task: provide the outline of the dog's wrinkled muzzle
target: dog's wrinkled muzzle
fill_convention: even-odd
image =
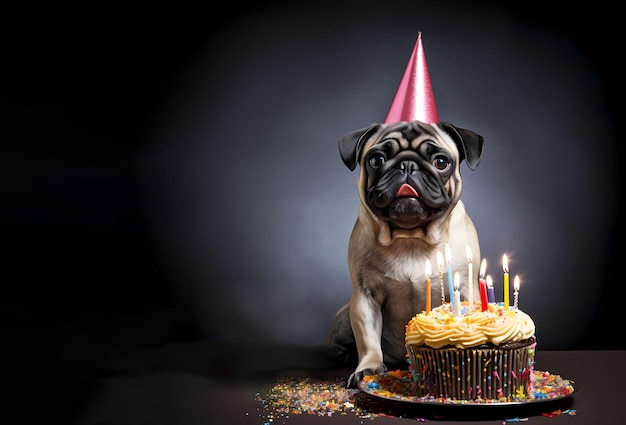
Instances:
[[[408,229],[419,227],[442,215],[446,208],[440,207],[434,209],[425,206],[424,202],[420,198],[410,197],[400,197],[393,200],[391,204],[385,210],[386,218],[396,226],[401,228]]]
[[[428,171],[420,168],[416,162],[411,160],[402,160],[384,174],[380,179],[377,184],[370,188],[367,194],[370,208],[380,217],[389,221],[399,228],[410,229],[422,226],[430,221],[443,215],[450,205],[450,195],[445,191],[445,186],[438,175],[434,175]]]

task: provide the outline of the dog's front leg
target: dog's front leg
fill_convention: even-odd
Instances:
[[[359,288],[353,292],[350,304],[350,320],[356,342],[359,359],[359,362],[355,370],[349,378],[347,386],[353,388],[358,387],[358,383],[367,375],[372,375],[385,372],[386,368],[383,362],[383,354],[381,344],[381,339],[383,324],[382,312],[380,304],[370,295]]]

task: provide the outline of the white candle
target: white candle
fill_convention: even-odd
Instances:
[[[518,297],[520,284],[520,280],[518,275],[516,275],[514,279],[514,309],[518,309]]]
[[[473,281],[473,272],[472,255],[472,251],[469,245],[466,245],[466,251],[468,263],[468,303],[471,309],[474,303],[473,298],[473,290],[474,286]]]
[[[430,260],[427,259],[425,263],[426,285],[426,297],[425,308],[426,314],[429,314],[431,310],[431,282],[430,278],[431,272],[431,265]]]
[[[461,316],[461,306],[460,289],[459,291],[460,285],[460,277],[458,272],[456,272],[454,276],[454,295],[455,303],[454,307],[456,316],[459,317]]]

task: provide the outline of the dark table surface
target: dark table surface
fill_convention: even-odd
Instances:
[[[424,419],[445,423],[463,421],[478,423],[502,423],[505,418],[526,418],[533,423],[624,423],[626,413],[623,409],[624,386],[626,382],[626,351],[537,351],[536,369],[548,371],[575,382],[577,389],[573,396],[555,401],[499,406],[439,406],[433,407],[403,402],[396,402],[368,395],[376,400],[361,399],[368,411],[348,410],[345,414],[334,413],[330,416],[308,413],[271,415],[263,401],[269,390],[282,378],[292,382],[308,379],[313,383],[342,381],[350,374],[349,369],[335,367],[319,347],[255,346],[221,346],[197,343],[177,343],[138,353],[134,356],[111,360],[108,374],[99,378],[84,405],[78,423],[82,425],[125,424],[199,424],[220,423],[262,425],[266,423],[287,424],[361,424],[368,420],[382,421],[386,424],[415,422]],[[543,415],[556,411],[562,412],[552,417]]]
[[[466,408],[457,406],[431,408],[411,403],[397,402],[359,393],[353,410],[321,417],[315,414],[277,414],[268,408],[267,395],[282,380],[316,383],[340,382],[349,376],[351,369],[336,366],[320,346],[242,345],[221,345],[198,341],[176,327],[169,313],[146,318],[145,314],[123,315],[92,320],[43,320],[39,318],[2,321],[12,325],[3,329],[3,387],[7,390],[2,398],[2,415],[13,419],[1,423],[96,425],[181,425],[234,424],[262,425],[335,424],[363,424],[371,420],[389,424],[408,424],[423,419],[444,423],[463,422],[501,424],[505,418],[528,418],[528,423],[572,424],[603,423],[626,423],[626,405],[624,401],[626,378],[626,351],[542,351],[538,345],[535,369],[553,373],[575,382],[577,389],[573,396],[552,402]],[[550,418],[542,414],[568,409],[576,415],[563,413]]]

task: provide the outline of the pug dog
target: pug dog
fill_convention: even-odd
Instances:
[[[357,219],[350,237],[348,249],[348,265],[352,283],[350,301],[338,310],[329,327],[325,344],[340,365],[356,364],[356,368],[349,378],[346,386],[355,388],[364,376],[385,372],[388,365],[407,367],[405,340],[405,326],[414,315],[425,309],[426,259],[432,264],[432,286],[431,298],[433,307],[443,302],[439,280],[440,270],[437,258],[439,253],[445,257],[445,247],[448,243],[453,276],[457,271],[462,282],[468,282],[468,258],[466,245],[471,248],[473,265],[480,261],[480,247],[477,231],[461,200],[462,183],[460,165],[463,160],[472,171],[479,165],[483,152],[483,137],[473,132],[444,122],[432,124],[415,121],[377,124],[351,132],[339,140],[339,152],[344,164],[352,171],[361,167],[357,185],[360,202]],[[450,299],[446,260],[443,271],[445,301]],[[466,298],[468,289],[466,284],[460,287],[462,298]],[[475,299],[479,298],[477,284],[470,289],[474,291]]]

